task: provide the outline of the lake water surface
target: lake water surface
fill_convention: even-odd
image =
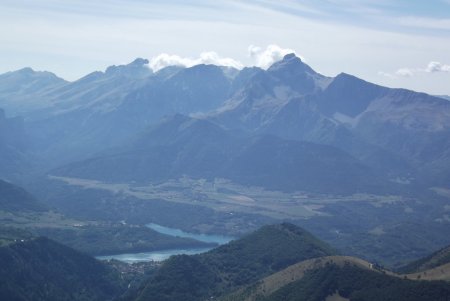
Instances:
[[[172,236],[195,239],[199,241],[210,243],[216,243],[220,245],[227,243],[233,239],[233,237],[218,235],[197,234],[185,232],[179,229],[165,227],[154,223],[146,224],[146,226],[160,233]]]
[[[112,255],[102,256],[97,256],[96,258],[101,260],[105,260],[116,259],[125,262],[129,263],[151,261],[162,261],[167,259],[173,255],[178,255],[182,254],[191,255],[202,253],[207,251],[212,248],[198,248],[196,249],[176,249],[156,251],[149,252],[133,253],[128,253]]]
[[[210,248],[192,248],[188,249],[174,249],[135,253],[128,253],[103,256],[98,256],[95,258],[102,260],[116,259],[122,261],[129,263],[148,261],[162,261],[168,259],[170,256],[183,254],[190,255],[202,253],[212,249]],[[160,233],[172,236],[191,238],[204,242],[224,244],[232,240],[232,237],[217,235],[196,234],[185,232],[179,229],[165,227],[157,224],[149,223],[146,226]]]

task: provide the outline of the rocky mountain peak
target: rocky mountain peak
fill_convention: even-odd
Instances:
[[[316,72],[310,67],[306,64],[298,57],[293,53],[284,56],[282,60],[275,63],[268,69],[268,72],[272,72],[276,73],[282,71],[282,72],[299,73],[305,73],[316,74]]]
[[[152,74],[154,72],[147,66],[149,62],[147,59],[137,58],[132,62],[126,65],[117,65],[119,66],[114,65],[107,68],[105,72],[106,75],[117,75],[133,77],[145,77]]]

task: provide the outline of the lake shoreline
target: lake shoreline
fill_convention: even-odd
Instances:
[[[150,223],[145,225],[147,227],[159,233],[160,233],[175,237],[190,238],[204,243],[215,244],[215,246],[201,248],[197,247],[154,250],[146,252],[138,252],[96,256],[94,257],[100,260],[107,260],[116,259],[128,263],[152,261],[160,262],[165,260],[174,255],[182,255],[180,254],[193,255],[203,253],[208,251],[220,245],[227,243],[234,239],[231,237],[219,235],[198,234],[185,232],[179,229],[167,227],[152,223]]]

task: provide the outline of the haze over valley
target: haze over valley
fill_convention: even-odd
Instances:
[[[50,1],[45,5],[0,5],[0,15],[5,21],[28,16],[29,32],[12,22],[21,39],[4,30],[0,36],[11,43],[0,47],[0,53],[11,60],[0,65],[0,281],[0,300],[113,300],[117,301],[288,300],[332,301],[353,300],[448,300],[450,293],[450,113],[448,21],[446,0],[429,6],[400,1],[325,3],[243,3],[236,1],[201,4],[116,2],[87,5],[71,0],[61,7]],[[132,57],[151,43],[157,52],[164,42],[171,51],[178,46],[179,52],[162,52],[149,57]],[[117,21],[125,27],[112,32],[97,23]],[[199,47],[218,47],[217,51],[204,51],[197,57],[190,54]],[[44,37],[43,28],[60,39],[59,46]],[[249,57],[232,56],[246,42]],[[43,39],[34,48],[21,48],[33,41],[32,33]],[[152,40],[144,41],[142,29],[154,28]],[[244,31],[257,42],[268,47],[258,47],[243,38]],[[293,41],[289,49],[272,42]],[[181,33],[194,32],[189,43]],[[72,21],[83,26],[67,30]],[[88,39],[96,51],[85,48]],[[121,30],[135,28],[126,36]],[[318,36],[313,39],[305,28]],[[78,35],[85,26],[85,37]],[[24,58],[18,68],[17,57]],[[215,39],[222,33],[225,41]],[[175,31],[180,41],[174,42]]]

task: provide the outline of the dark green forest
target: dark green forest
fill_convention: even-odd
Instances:
[[[0,300],[17,301],[71,301],[75,300],[82,301],[99,301],[110,300],[126,291],[126,284],[117,271],[103,264],[90,256],[81,253],[46,238],[41,237],[16,242],[6,246],[0,247]]]
[[[240,239],[219,247],[203,254],[191,256],[174,256],[168,260],[142,290],[137,299],[138,301],[151,300],[159,301],[180,300],[181,295],[185,301],[201,300],[211,297],[218,296],[231,291],[243,285],[249,284],[297,262],[312,258],[336,254],[334,250],[326,244],[318,240],[308,232],[291,224],[285,223],[278,225],[265,226],[251,234]]]
[[[328,296],[338,292],[342,297],[350,299],[352,301],[447,301],[450,297],[450,284],[442,281],[421,281],[401,279],[381,273],[362,269],[351,265],[345,265],[343,268],[333,264],[330,264],[324,268],[310,271],[300,280],[287,285],[274,293],[266,297],[260,297],[257,301],[277,301],[281,300],[288,301],[302,300],[309,301],[322,301]]]

